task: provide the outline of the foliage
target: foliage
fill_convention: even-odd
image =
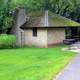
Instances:
[[[66,51],[66,52],[61,50],[61,48],[65,47],[63,46],[64,47],[60,46],[56,46],[58,47],[50,48],[26,48],[14,49],[10,49],[0,50],[0,80],[53,80],[53,77],[55,77],[55,75],[61,71],[70,61],[75,55],[73,52],[70,52]]]
[[[5,17],[3,23],[3,27],[5,33],[9,27],[10,29],[13,23],[13,18],[11,17]]]
[[[10,3],[9,5],[10,1],[9,3],[10,0],[0,0],[0,27],[1,33],[6,33],[7,30],[10,26],[11,28],[11,25],[13,21],[12,19],[13,19],[10,15],[10,5],[9,7]]]
[[[80,16],[80,0],[12,0],[12,6],[13,4],[15,8],[24,7],[28,10],[26,11],[28,11],[32,10],[30,11],[34,10],[32,11],[37,10],[43,10],[47,9],[52,11],[56,13],[69,18],[79,22]]]
[[[1,34],[0,37],[0,47],[1,49],[6,48],[11,48],[15,47],[16,40],[15,36],[11,35]]]

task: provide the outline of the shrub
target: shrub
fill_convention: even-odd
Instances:
[[[16,37],[13,35],[1,34],[0,37],[0,47],[1,49],[8,48],[12,48],[16,46]]]

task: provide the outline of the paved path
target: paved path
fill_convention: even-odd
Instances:
[[[57,76],[55,80],[80,80],[80,54],[77,54],[77,55],[72,61],[64,70],[65,71],[63,71]],[[54,79],[53,78],[53,80],[54,80]]]

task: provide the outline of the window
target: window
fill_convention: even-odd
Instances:
[[[37,27],[34,27],[33,30],[33,36],[36,37],[37,37]]]

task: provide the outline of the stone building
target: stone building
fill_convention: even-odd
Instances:
[[[66,27],[72,28],[76,26],[80,26],[80,24],[71,20],[61,16],[53,13],[49,11],[39,11],[27,13],[26,12],[24,9],[22,9],[18,11],[16,23],[15,28],[12,30],[15,32],[13,32],[16,36],[17,40],[17,44],[22,45],[30,46],[43,47],[47,47],[52,46],[58,44],[62,44],[64,39],[66,38],[65,31],[66,31]]]

